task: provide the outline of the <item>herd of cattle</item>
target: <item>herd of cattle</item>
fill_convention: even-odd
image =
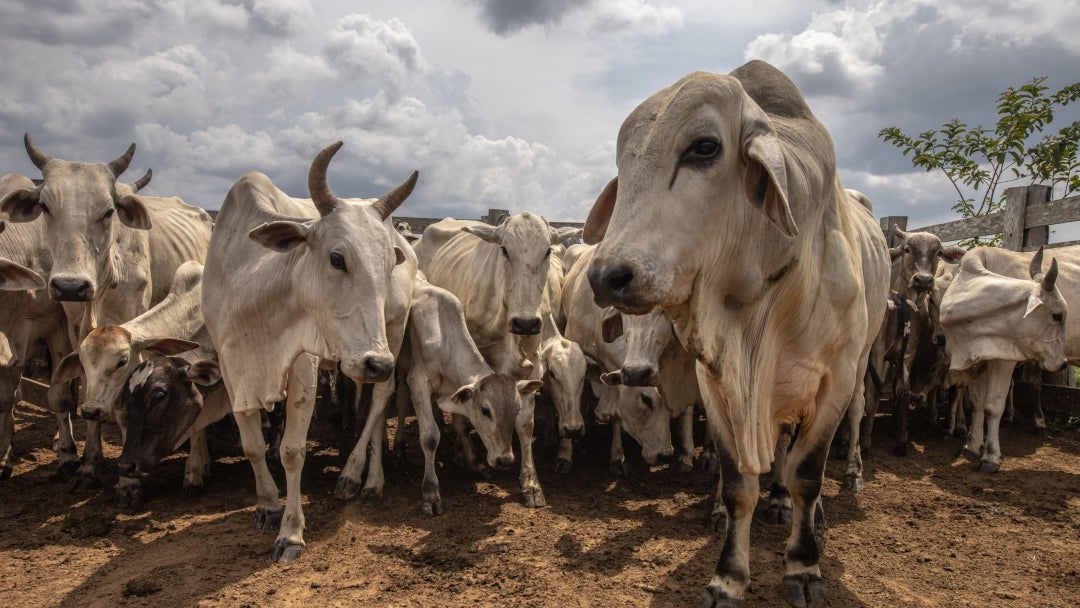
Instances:
[[[226,195],[215,224],[205,211],[176,199],[139,194],[151,175],[131,184],[118,181],[132,160],[135,146],[107,165],[50,158],[26,136],[24,145],[42,180],[9,173],[0,184],[0,364],[0,478],[9,477],[19,376],[36,346],[43,343],[54,366],[47,404],[57,417],[57,463],[75,491],[97,487],[102,475],[101,423],[115,420],[123,437],[116,498],[123,507],[143,501],[143,480],[160,460],[190,440],[184,490],[198,491],[209,466],[206,426],[232,413],[256,480],[255,526],[279,531],[269,559],[296,560],[304,550],[300,481],[320,367],[374,386],[369,416],[335,486],[339,497],[381,496],[386,407],[392,395],[415,410],[425,463],[421,510],[431,516],[444,511],[434,462],[444,413],[449,413],[469,467],[510,468],[520,457],[520,485],[526,506],[546,505],[532,451],[536,404],[556,412],[559,440],[555,471],[570,473],[575,443],[592,419],[612,424],[612,471],[626,473],[621,431],[634,437],[650,465],[669,460],[682,470],[692,467],[694,407],[703,407],[709,427],[703,460],[721,476],[712,517],[725,542],[704,602],[710,606],[740,606],[749,583],[749,525],[759,494],[759,475],[775,468],[771,508],[791,524],[781,593],[792,606],[822,606],[820,491],[833,434],[846,438],[846,488],[860,490],[864,450],[880,397],[891,391],[899,424],[897,451],[907,449],[906,414],[912,402],[933,404],[941,388],[955,387],[948,424],[964,423],[963,394],[969,395],[973,413],[965,451],[987,473],[1001,464],[998,430],[1016,362],[1036,362],[1047,371],[1080,361],[1080,326],[1065,323],[1067,301],[1080,296],[1080,248],[1056,249],[1049,264],[1038,254],[945,247],[933,234],[894,232],[900,244],[889,249],[866,196],[840,186],[831,139],[791,81],[766,63],[750,62],[728,75],[693,73],[646,100],[626,118],[617,138],[618,176],[600,193],[584,229],[552,228],[544,218],[523,211],[497,226],[446,218],[418,235],[393,227],[391,216],[415,188],[417,173],[379,199],[339,199],[327,185],[327,169],[341,142],[320,151],[309,168],[309,198],[291,198],[259,172],[243,173]],[[261,412],[285,402],[279,454],[287,482],[285,506],[268,468]],[[86,422],[86,444],[80,459],[71,431],[76,411]],[[597,405],[581,411],[587,382]],[[466,438],[474,430],[487,458]]]

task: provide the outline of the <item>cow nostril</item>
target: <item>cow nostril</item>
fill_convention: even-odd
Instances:
[[[100,419],[101,415],[100,411],[95,409],[91,410],[83,409],[81,411],[82,418],[86,420],[96,421]]]
[[[632,367],[625,367],[621,369],[622,377],[622,381],[624,385],[642,387],[654,386],[656,382],[656,375],[653,369],[648,366],[636,366]]]
[[[621,263],[610,266],[602,272],[601,279],[603,285],[613,293],[622,292],[633,280],[635,276],[629,264]]]
[[[382,358],[368,357],[364,363],[364,369],[365,373],[368,377],[377,381],[381,381],[387,379],[393,371],[394,364],[393,360],[381,359]]]
[[[542,320],[538,317],[527,318],[517,317],[511,318],[511,333],[522,335],[534,335],[539,334],[542,328]]]
[[[511,467],[514,463],[514,457],[511,453],[510,455],[499,456],[496,460],[496,464],[498,468],[503,469]]]
[[[73,278],[58,277],[50,280],[50,294],[53,299],[60,301],[87,301],[91,300],[93,295],[90,283],[86,280]]]
[[[565,438],[575,440],[580,440],[584,435],[584,427],[566,428],[565,426],[562,430],[562,436]]]

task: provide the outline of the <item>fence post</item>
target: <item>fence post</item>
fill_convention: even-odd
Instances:
[[[1002,246],[1013,251],[1023,251],[1025,247],[1034,247],[1047,244],[1049,233],[1049,226],[1041,226],[1028,229],[1025,225],[1026,210],[1029,205],[1042,204],[1049,202],[1051,193],[1051,187],[1043,185],[1008,188],[1005,192],[1006,204]]]
[[[493,225],[498,226],[505,218],[509,216],[509,211],[505,209],[499,209],[489,208],[488,213],[480,218],[480,221]]]
[[[1048,244],[1050,228],[1049,226],[1042,226],[1031,228],[1025,227],[1023,244],[1023,248],[1036,247]],[[1048,203],[1051,200],[1052,188],[1046,185],[1033,185],[1026,188],[1026,205],[1029,206]]]
[[[886,216],[879,219],[880,225],[889,247],[893,247],[897,245],[897,239],[892,232],[892,226],[895,225],[902,230],[907,230],[908,216]]]

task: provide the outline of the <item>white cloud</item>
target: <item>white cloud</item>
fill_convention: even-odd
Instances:
[[[613,0],[595,4],[589,16],[592,22],[590,27],[592,31],[603,33],[623,33],[633,35],[659,35],[681,28],[683,24],[683,13],[681,9],[668,5],[658,7],[641,0]]]
[[[415,76],[427,68],[420,51],[420,46],[403,23],[395,18],[382,21],[363,14],[353,14],[340,18],[327,36],[325,52],[330,62],[339,69],[351,75],[373,78],[382,86],[396,94],[406,87]]]

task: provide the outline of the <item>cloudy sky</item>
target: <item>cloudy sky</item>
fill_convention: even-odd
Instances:
[[[951,219],[952,190],[943,177],[918,170],[876,134],[890,124],[914,134],[954,117],[991,126],[998,92],[1043,74],[1055,90],[1080,78],[1080,1],[992,0],[787,1],[721,2],[710,0],[407,0],[6,0],[0,4],[0,159],[4,171],[40,176],[23,151],[22,134],[28,131],[46,154],[71,160],[111,160],[134,141],[139,147],[127,179],[154,168],[150,193],[179,196],[202,207],[217,208],[237,175],[252,168],[267,173],[287,193],[306,197],[306,170],[314,153],[337,138],[346,143],[330,168],[330,186],[341,196],[377,196],[418,168],[421,185],[401,210],[403,215],[477,217],[491,207],[536,211],[558,220],[581,219],[614,171],[614,141],[623,118],[644,98],[694,69],[727,72],[754,57],[771,61],[795,80],[835,139],[842,180],[873,198],[878,215],[909,215],[912,227]]]

